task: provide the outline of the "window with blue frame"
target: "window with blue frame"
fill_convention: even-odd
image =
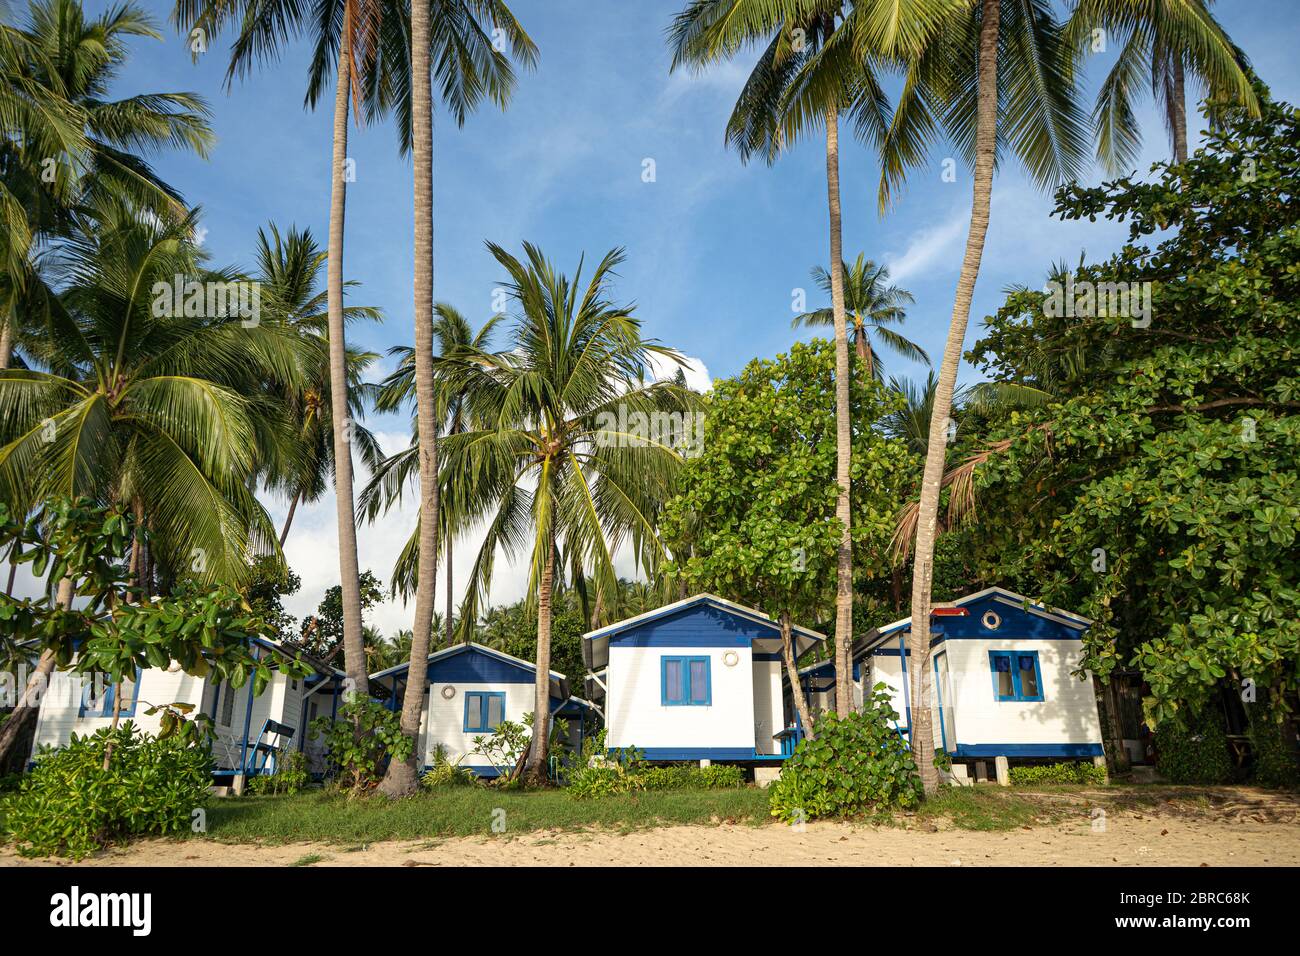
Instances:
[[[466,692],[465,700],[464,732],[493,733],[504,720],[505,700],[505,692]]]
[[[664,656],[661,660],[661,703],[666,706],[711,706],[711,683],[710,658],[706,656],[696,657]]]
[[[1014,701],[1035,702],[1044,700],[1038,651],[989,651],[995,697],[999,701]]]
[[[78,714],[79,717],[113,717],[116,697],[119,689],[100,674],[86,676]],[[120,683],[121,703],[118,715],[123,718],[135,716],[136,708],[137,687],[141,676],[141,669],[137,668],[133,679],[124,681]],[[94,696],[97,690],[102,694],[98,698]]]

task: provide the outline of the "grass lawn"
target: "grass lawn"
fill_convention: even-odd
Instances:
[[[590,826],[625,830],[681,824],[743,823],[757,825],[770,821],[767,792],[759,789],[659,791],[578,801],[563,791],[499,791],[477,786],[443,788],[391,803],[381,797],[350,800],[334,793],[313,790],[294,796],[250,796],[215,800],[208,806],[208,838],[228,842],[260,841],[278,843],[314,841],[349,844],[386,840],[491,835],[498,810],[503,810],[505,834],[551,829],[574,830]]]

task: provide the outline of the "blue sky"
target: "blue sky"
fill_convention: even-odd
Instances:
[[[537,243],[570,272],[585,251],[590,263],[614,245],[628,249],[615,293],[635,303],[647,333],[691,356],[712,377],[731,375],[752,357],[773,355],[789,346],[792,291],[805,287],[812,305],[822,304],[808,277],[809,268],[828,259],[824,154],[817,138],[800,145],[773,165],[743,165],[722,143],[723,125],[749,65],[745,60],[701,74],[669,74],[664,29],[683,0],[514,0],[512,8],[541,49],[538,69],[522,74],[509,111],[485,107],[460,130],[443,114],[435,123],[435,298],[455,304],[477,322],[487,319],[501,272],[484,247],[487,238],[516,251],[523,239]],[[306,44],[290,47],[281,61],[224,90],[227,39],[220,38],[193,64],[185,40],[167,25],[164,42],[139,41],[114,93],[190,90],[208,97],[219,142],[209,160],[171,154],[156,157],[156,169],[204,211],[205,243],[216,263],[250,265],[256,229],[267,222],[308,227],[324,242],[328,217],[330,114],[304,111]],[[876,213],[877,164],[868,149],[847,141],[842,151],[844,251],[886,262],[916,298],[905,331],[935,357],[943,350],[970,202],[970,173],[959,163],[956,183],[941,181],[942,148],[936,149],[931,168],[916,171],[899,205],[883,220]],[[391,124],[352,130],[350,149],[358,179],[349,187],[345,272],[360,285],[351,301],[382,307],[385,324],[358,330],[352,341],[379,351],[411,340],[411,171]],[[1124,226],[1051,221],[1051,201],[1008,163],[1000,171],[967,347],[1008,283],[1038,283],[1053,260],[1103,257],[1123,242]],[[1300,71],[1295,58],[1294,1],[1218,3],[1216,13],[1279,99],[1300,100]],[[304,579],[304,590],[289,606],[297,614],[308,612],[337,577],[331,497],[296,518],[287,556]],[[410,517],[400,513],[363,536],[361,563],[385,578]],[[1140,171],[1168,153],[1163,125],[1147,102],[1140,115],[1148,132]],[[373,420],[391,449],[405,443],[405,420]],[[385,631],[410,624],[408,612],[388,604],[373,619]],[[494,588],[494,600],[512,600],[522,593],[522,568]],[[885,359],[889,371],[916,377],[925,371],[896,358]],[[1091,88],[1110,63],[1104,55],[1089,63]],[[171,4],[149,0],[144,4],[164,25]],[[641,178],[646,159],[655,161],[655,182]],[[461,544],[456,568],[468,567],[470,548]],[[284,514],[284,502],[267,501],[275,517]]]

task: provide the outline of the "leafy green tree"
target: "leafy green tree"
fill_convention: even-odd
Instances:
[[[301,643],[311,653],[329,662],[337,657],[344,646],[345,618],[343,589],[339,584],[326,589],[325,594],[318,606],[316,614],[305,618],[301,627]],[[360,574],[361,596],[362,614],[384,600],[383,582],[367,569]]]
[[[1300,170],[1300,121],[1293,106],[1272,102],[1259,86],[1260,119],[1243,108],[1226,111],[1223,127],[1210,130],[1205,148],[1175,170],[1157,163],[1154,182],[1122,180],[1091,188],[1073,186],[1058,192],[1056,213],[1066,220],[1101,217],[1129,222],[1130,242],[1108,261],[1082,266],[1073,277],[1075,305],[1066,316],[1040,292],[1018,291],[1007,299],[970,355],[996,381],[1032,381],[1043,372],[1043,355],[1064,357],[1087,374],[1056,376],[1053,400],[992,419],[984,439],[997,448],[974,472],[985,501],[976,535],[983,562],[1035,583],[1042,598],[1095,619],[1086,639],[1084,665],[1104,679],[1117,667],[1137,667],[1151,690],[1144,709],[1153,728],[1203,706],[1224,682],[1238,695],[1254,687],[1276,700],[1295,690],[1300,656],[1300,390],[1300,349],[1297,206],[1288,197]]]
[[[785,662],[803,727],[810,733],[813,727],[798,679],[790,632],[795,621],[816,620],[832,598],[840,530],[835,517],[836,483],[835,353],[831,343],[819,339],[810,344],[798,343],[774,360],[752,360],[737,378],[718,381],[706,401],[703,453],[684,466],[679,493],[664,510],[663,535],[675,554],[685,529],[693,547],[690,555],[667,570],[687,582],[689,591],[708,590],[764,610],[780,622]],[[894,509],[915,462],[901,442],[885,437],[875,424],[893,409],[895,401],[875,379],[855,375],[851,394],[854,425],[853,540],[860,570],[876,567],[886,576]]]

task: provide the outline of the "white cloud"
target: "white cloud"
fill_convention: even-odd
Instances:
[[[957,250],[968,226],[968,218],[963,212],[941,224],[921,229],[915,233],[901,254],[890,253],[884,258],[891,272],[891,281],[900,285],[917,276],[923,276],[938,263],[943,271],[956,271],[956,266],[951,257]]]

